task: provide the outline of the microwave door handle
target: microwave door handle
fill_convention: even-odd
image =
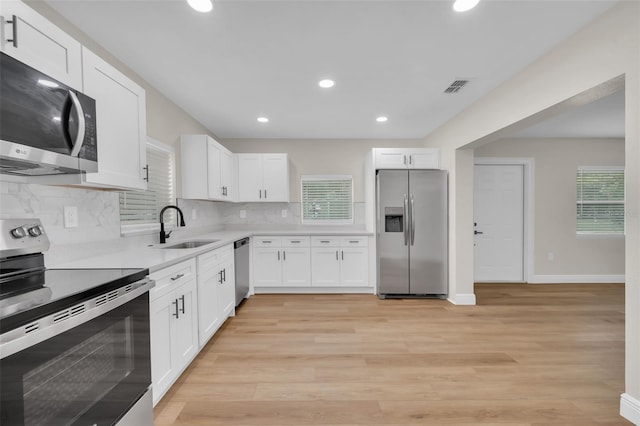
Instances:
[[[73,91],[69,91],[69,95],[76,109],[78,116],[78,132],[70,155],[74,157],[78,156],[84,142],[85,134],[85,119],[83,110],[80,102],[77,96]]]

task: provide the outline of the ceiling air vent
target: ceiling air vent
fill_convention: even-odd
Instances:
[[[456,80],[450,84],[450,86],[445,89],[444,93],[452,93],[450,94],[456,93],[462,89],[469,81],[470,80]]]

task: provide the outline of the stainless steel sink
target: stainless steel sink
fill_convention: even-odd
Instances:
[[[196,240],[194,241],[187,241],[167,246],[163,246],[159,248],[166,249],[188,249],[200,247],[209,244],[214,243],[220,240]]]

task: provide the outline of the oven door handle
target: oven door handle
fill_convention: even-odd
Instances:
[[[155,281],[147,278],[120,288],[118,297],[101,304],[95,303],[98,299],[102,300],[105,295],[103,294],[27,324],[0,335],[0,358],[4,358],[63,333],[73,328],[96,318],[127,303],[148,291],[155,286]],[[80,314],[68,317],[54,324],[54,317],[58,317],[63,311],[75,308],[83,303],[86,311]],[[31,329],[36,323],[38,328],[34,331],[26,333],[25,328]],[[131,288],[127,293],[126,288]]]

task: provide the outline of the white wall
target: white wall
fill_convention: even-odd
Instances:
[[[364,202],[364,160],[367,153],[374,147],[423,147],[423,141],[411,139],[391,140],[343,140],[331,139],[327,140],[257,139],[227,139],[220,142],[233,152],[242,153],[261,152],[272,153],[281,152],[289,154],[290,168],[290,202],[300,202],[300,176],[310,174],[347,174],[353,176],[354,190],[354,202]]]
[[[626,313],[626,399],[638,405],[634,408],[632,403],[621,404],[625,414],[640,424],[640,311],[640,204],[640,86],[640,2],[629,1],[619,3],[601,17],[578,32],[450,121],[426,137],[425,146],[441,147],[443,164],[450,172],[450,210],[452,214],[450,225],[450,267],[451,287],[456,293],[453,298],[467,299],[473,288],[473,208],[473,154],[468,154],[471,149],[504,136],[516,129],[543,119],[548,115],[571,105],[579,105],[596,98],[608,95],[620,88],[620,76],[624,76],[625,103],[626,231],[625,247]]]
[[[624,139],[502,139],[483,146],[475,150],[475,157],[525,157],[534,159],[533,264],[533,282],[545,279],[534,276],[581,276],[585,275],[608,276],[624,275],[624,237],[576,237],[576,171],[578,166],[624,166]],[[548,259],[548,253],[553,253],[553,260]]]

